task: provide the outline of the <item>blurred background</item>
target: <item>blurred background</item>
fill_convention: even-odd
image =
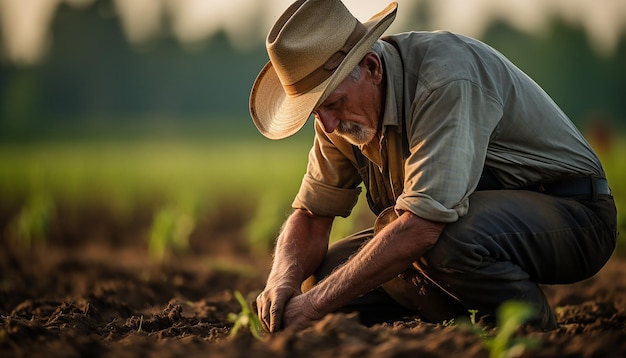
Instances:
[[[193,240],[206,240],[225,227],[265,251],[270,247],[304,173],[313,129],[309,126],[294,137],[278,142],[266,140],[257,132],[248,115],[248,95],[254,79],[267,60],[263,41],[271,26],[291,0],[0,0],[0,229],[4,238],[31,246],[57,236],[74,243],[97,239],[132,240],[144,243],[154,257],[162,259],[172,251],[193,249]],[[564,110],[601,155],[618,202],[621,232],[625,226],[626,166],[620,156],[626,147],[622,134],[626,121],[626,0],[399,0],[398,17],[387,33],[415,30],[448,30],[479,38],[502,52],[540,84]],[[363,21],[386,6],[387,0],[345,0],[347,7]],[[333,237],[339,237],[369,220],[365,204],[358,204],[353,218],[338,221]]]

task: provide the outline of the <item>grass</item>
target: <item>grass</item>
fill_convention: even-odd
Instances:
[[[272,212],[288,211],[305,169],[309,144],[297,141],[274,143],[268,141],[239,139],[231,141],[221,140],[193,141],[174,140],[158,141],[149,140],[113,142],[107,141],[16,144],[0,144],[0,205],[18,204],[23,207],[19,226],[20,234],[25,241],[32,240],[42,232],[43,220],[48,208],[61,201],[68,207],[78,207],[95,199],[105,203],[116,216],[125,217],[141,203],[149,203],[161,206],[156,210],[152,230],[155,252],[160,251],[158,241],[174,243],[173,235],[181,235],[192,226],[198,216],[218,210],[218,203],[224,200],[244,203],[243,207],[254,207],[264,193],[272,192]],[[270,228],[262,228],[269,232]]]
[[[151,253],[157,259],[165,256],[168,250],[184,250],[186,240],[200,218],[216,213],[224,201],[250,211],[245,229],[251,245],[267,250],[271,245],[283,221],[290,211],[290,206],[306,168],[306,157],[311,144],[312,128],[307,127],[295,136],[281,141],[270,141],[255,133],[220,127],[215,133],[204,136],[196,133],[192,136],[167,135],[139,137],[124,137],[120,139],[72,137],[54,141],[12,142],[0,143],[0,206],[18,205],[22,209],[12,220],[9,230],[27,246],[43,241],[55,207],[61,201],[72,208],[96,198],[104,202],[115,215],[124,218],[135,209],[138,203],[150,203],[156,206],[150,230]],[[626,162],[620,156],[626,149],[626,139],[615,140],[610,148],[602,151],[601,155],[618,207],[618,228],[622,233],[626,228]],[[361,200],[349,219],[337,218],[332,234],[333,241],[365,226],[362,217],[370,218],[365,200]]]
[[[218,145],[207,143],[174,142],[84,143],[57,143],[35,144],[24,147],[16,145],[0,147],[0,189],[4,193],[29,193],[36,190],[45,191],[71,202],[78,202],[93,194],[102,194],[121,209],[138,198],[157,194],[170,198],[177,198],[182,195],[191,195],[211,199],[226,193],[236,193],[242,195],[252,195],[273,188],[294,191],[305,168],[302,158],[306,156],[307,149],[288,143],[272,148],[254,143],[236,142]]]
[[[149,236],[150,253],[156,259],[162,259],[171,250],[185,249],[186,239],[200,217],[214,214],[223,202],[232,202],[234,206],[253,209],[252,218],[245,229],[252,245],[266,250],[270,248],[282,223],[291,210],[290,206],[306,169],[306,160],[311,142],[310,133],[305,132],[283,141],[270,141],[258,135],[220,136],[216,134],[201,138],[149,138],[113,140],[107,139],[90,140],[77,138],[60,141],[39,141],[28,143],[0,143],[0,206],[15,203],[23,207],[18,230],[25,244],[45,236],[44,220],[51,216],[46,213],[58,202],[70,207],[78,207],[91,201],[104,202],[111,212],[123,220],[142,202],[156,205]],[[334,237],[344,236],[352,229],[355,218],[337,220]],[[46,207],[39,204],[46,198]]]

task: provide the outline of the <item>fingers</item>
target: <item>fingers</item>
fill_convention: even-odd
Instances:
[[[294,295],[294,291],[290,289],[291,290],[269,291],[264,291],[256,298],[257,309],[257,313],[266,330],[270,332],[276,332],[283,328],[284,313],[286,304]]]
[[[276,332],[282,328],[283,315],[285,303],[281,300],[276,299],[272,304],[270,308],[270,323],[269,327],[271,332]]]
[[[270,331],[269,324],[270,320],[269,313],[269,301],[263,298],[264,294],[262,293],[257,296],[256,302],[257,310],[257,314],[264,327],[265,331]]]
[[[269,332],[269,328],[268,326],[262,317],[262,305],[259,305],[260,297],[260,296],[261,295],[257,296],[256,301],[253,302],[252,305],[253,310],[256,311],[258,317],[263,326],[263,329],[267,332]]]
[[[257,298],[257,313],[261,322],[263,323],[265,329],[271,332],[276,332],[281,329],[282,325],[282,318],[284,310],[285,300],[279,299],[274,299],[274,300],[265,298],[265,296],[262,292]]]

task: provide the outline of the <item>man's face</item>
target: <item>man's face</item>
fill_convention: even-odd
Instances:
[[[353,144],[358,145],[366,144],[375,138],[378,126],[379,117],[381,112],[381,103],[380,76],[375,75],[365,66],[361,66],[361,75],[358,80],[350,76],[343,80],[321,105],[316,108],[313,113],[316,119],[320,122],[327,133],[335,132]]]

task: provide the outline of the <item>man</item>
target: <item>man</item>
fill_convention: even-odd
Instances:
[[[260,319],[272,333],[283,328],[300,330],[333,311],[358,311],[364,323],[389,321],[413,314],[437,323],[478,309],[478,315],[494,318],[500,304],[511,299],[532,303],[538,315],[534,323],[547,330],[556,327],[554,315],[539,285],[572,283],[594,275],[606,262],[614,249],[616,236],[616,209],[599,159],[566,116],[536,84],[498,52],[477,40],[446,32],[413,32],[379,38],[394,19],[398,5],[394,3],[362,24],[337,0],[303,0],[293,3],[277,21],[266,39],[270,60],[257,77],[250,96],[250,113],[259,131],[268,138],[280,139],[299,131],[312,113],[315,118],[315,139],[305,176],[293,204],[294,211],[287,219],[276,242],[274,261],[265,288],[256,301]],[[358,198],[361,182],[366,187],[369,206],[379,217],[373,228],[344,239],[329,248],[329,234],[335,216],[348,216]]]

